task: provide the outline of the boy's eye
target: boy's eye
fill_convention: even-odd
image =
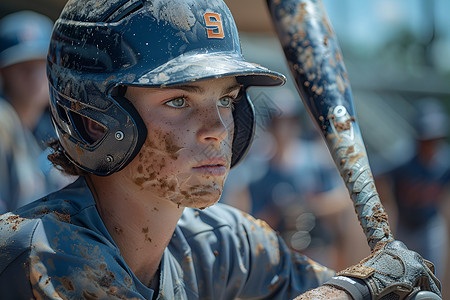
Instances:
[[[233,102],[233,98],[229,97],[225,97],[221,98],[218,102],[219,102],[219,106],[224,107],[226,108],[231,107],[231,106]]]
[[[185,98],[181,97],[182,98],[177,98],[166,102],[165,104],[166,104],[172,107],[177,108],[181,108],[186,106],[186,102]]]

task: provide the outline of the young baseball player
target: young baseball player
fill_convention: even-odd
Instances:
[[[299,299],[353,299],[378,299],[386,294],[410,295],[419,277],[421,286],[439,293],[438,281],[420,257],[395,241],[384,245],[365,261],[331,280],[334,272],[288,249],[278,235],[264,223],[228,206],[217,204],[229,169],[242,159],[251,143],[253,132],[254,113],[246,92],[250,86],[276,86],[284,83],[284,76],[242,60],[236,25],[222,0],[169,1],[77,0],[68,2],[54,28],[48,59],[52,115],[58,137],[52,161],[68,173],[82,175],[72,185],[14,212],[3,215],[0,221],[0,287],[2,299],[287,299],[303,294]]]

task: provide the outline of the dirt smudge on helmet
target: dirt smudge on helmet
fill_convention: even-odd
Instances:
[[[174,28],[180,30],[186,31],[190,30],[192,26],[196,23],[196,18],[191,9],[190,1],[182,2],[170,0],[155,0],[149,10],[158,21],[166,21]]]

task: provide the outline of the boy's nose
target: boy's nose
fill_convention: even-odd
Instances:
[[[199,114],[199,122],[201,123],[200,128],[198,134],[199,139],[203,142],[220,142],[227,138],[229,134],[232,134],[233,126],[233,119],[231,110],[223,112],[216,106],[213,108],[206,109]]]

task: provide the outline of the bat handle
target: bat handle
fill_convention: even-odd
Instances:
[[[339,171],[346,185],[352,200],[360,222],[366,236],[369,246],[373,250],[378,243],[393,240],[393,236],[389,227],[386,213],[382,205],[376,189],[373,177],[360,131],[354,117],[350,116],[346,108],[342,105],[338,105],[330,108],[327,118],[330,125],[326,135],[326,139],[330,152]]]

